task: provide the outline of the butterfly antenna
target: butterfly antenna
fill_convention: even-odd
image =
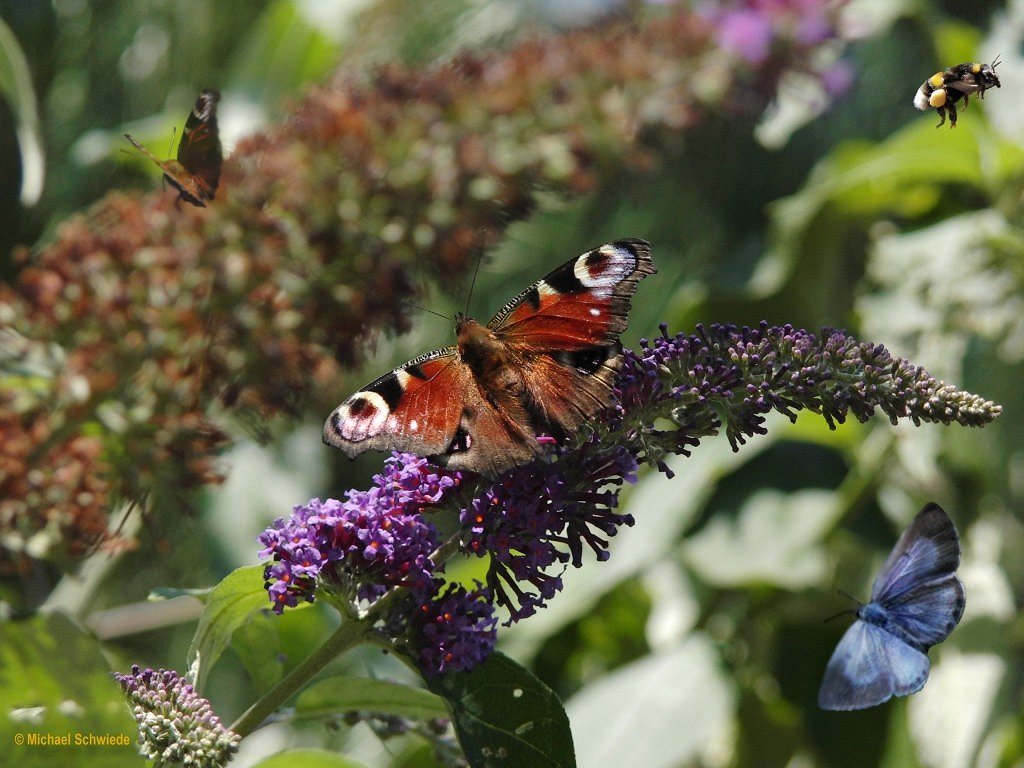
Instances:
[[[172,134],[169,147],[167,153],[167,157],[171,157],[173,152],[175,136],[176,136],[176,125],[172,129]]]
[[[114,532],[102,534],[89,544],[85,552],[81,558],[84,559],[96,553],[105,542],[120,535],[133,511],[139,503],[139,499],[132,499],[125,507],[124,512]]]
[[[827,623],[835,619],[845,615],[856,613],[856,611],[852,609],[847,609],[829,617],[824,619],[823,623]]]
[[[853,613],[856,613],[856,609],[847,609],[825,619],[824,624],[842,616]],[[837,590],[837,593],[842,595],[857,603],[859,607],[863,605],[857,598],[843,590]]]
[[[451,320],[451,318],[441,313],[431,310],[407,300],[401,300],[401,303],[413,308],[417,309],[442,318],[446,320]]]
[[[469,314],[470,303],[475,286],[475,283],[478,275],[484,252],[481,247],[479,254],[467,297],[465,316]]]

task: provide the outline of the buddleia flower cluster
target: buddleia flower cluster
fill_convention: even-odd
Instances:
[[[660,337],[625,352],[614,405],[571,441],[557,446],[544,439],[544,456],[492,479],[432,467],[426,459],[396,452],[368,491],[349,491],[345,501],[311,501],[261,535],[269,597],[276,612],[323,594],[365,606],[386,634],[428,674],[470,669],[486,657],[495,643],[496,607],[502,607],[510,624],[536,613],[562,589],[561,573],[569,566],[580,567],[588,549],[600,562],[610,557],[610,541],[622,526],[634,525],[634,516],[617,512],[622,487],[636,481],[640,461],[670,474],[665,459],[671,455],[689,455],[702,439],[724,432],[734,450],[765,429],[765,418],[773,410],[793,419],[804,409],[821,415],[831,429],[851,416],[863,422],[879,410],[891,420],[982,426],[1000,415],[1000,406],[944,383],[877,344],[859,342],[841,330],[825,329],[820,333],[764,323],[754,328],[714,325],[671,336],[663,325]],[[441,565],[457,551],[488,558],[487,582],[472,589],[444,582]],[[443,542],[433,521],[446,512],[458,515],[460,530]]]
[[[895,425],[899,419],[909,419],[916,425],[927,422],[981,427],[1000,415],[1002,406],[934,379],[924,368],[892,355],[883,345],[859,342],[841,330],[824,328],[819,335],[787,325],[773,327],[764,322],[754,328],[725,325],[698,325],[694,333],[671,336],[663,323],[660,336],[652,342],[643,339],[639,350],[625,350],[625,363],[618,383],[615,434],[622,434],[638,457],[663,469],[662,456],[688,452],[701,438],[723,430],[735,451],[751,436],[764,433],[765,416],[774,410],[795,421],[798,410],[808,410],[822,416],[831,430],[851,416],[863,423],[879,410]],[[667,419],[675,428],[658,431],[651,426],[657,419]]]
[[[174,671],[143,669],[134,664],[130,673],[113,675],[129,699],[139,730],[139,745],[144,756],[160,765],[180,765],[204,768],[218,768],[227,764],[237,749],[240,736],[225,728],[213,711],[208,700],[198,695],[190,683]]]
[[[440,504],[460,486],[461,474],[433,468],[424,458],[396,453],[385,461],[384,471],[373,478],[373,484],[368,491],[350,490],[344,501],[315,499],[294,508],[289,519],[279,519],[258,538],[264,547],[260,556],[272,558],[264,573],[273,608],[278,613],[303,601],[312,602],[320,589],[353,617],[373,611],[378,600],[394,587],[405,590],[403,596],[381,620],[384,635],[408,648],[426,674],[469,669],[488,655],[496,639],[493,605],[488,591],[449,584],[437,577],[438,565],[433,558],[441,543],[436,526],[422,513]]]

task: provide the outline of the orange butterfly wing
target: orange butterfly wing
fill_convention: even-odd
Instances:
[[[612,403],[614,386],[621,363],[620,334],[626,329],[632,297],[640,280],[655,272],[648,242],[631,239],[610,243],[588,252],[560,267],[519,295],[496,315],[489,325],[517,358],[527,391],[525,401],[534,421],[558,436],[571,433],[589,418]]]
[[[521,422],[483,398],[469,368],[460,361],[457,348],[449,347],[427,353],[382,376],[345,400],[328,418],[323,433],[324,442],[341,449],[351,458],[369,449],[402,451],[433,457],[440,463],[455,469],[467,469],[495,474],[512,465],[481,453],[489,442],[499,441],[506,445],[505,456],[514,457],[513,463],[524,463],[534,456],[538,448],[531,432],[525,431]],[[477,436],[481,431],[487,434],[482,443]]]

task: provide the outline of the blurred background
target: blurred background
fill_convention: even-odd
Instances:
[[[646,471],[623,501],[638,522],[613,541],[611,560],[565,574],[566,591],[538,616],[500,632],[499,648],[536,673],[567,703],[580,766],[928,766],[1024,766],[1024,622],[1019,613],[1024,592],[1024,417],[1024,242],[1021,237],[1024,184],[1024,2],[853,0],[840,9],[818,76],[782,76],[777,93],[751,93],[747,112],[707,99],[701,117],[641,171],[625,168],[583,195],[548,198],[485,254],[470,311],[485,318],[526,285],[577,253],[618,237],[650,239],[660,274],[641,285],[624,342],[631,346],[666,322],[673,332],[712,322],[843,327],[923,366],[940,379],[1003,404],[1003,417],[985,430],[872,421],[831,430],[814,414],[769,420],[768,434],[733,454],[724,438],[704,441],[691,457],[672,462],[675,479]],[[356,80],[382,63],[437,67],[462,50],[493,51],[527,36],[557,36],[620,16],[668,13],[668,4],[577,0],[343,0],[204,3],[197,0],[0,0],[0,278],[14,282],[22,265],[16,247],[43,248],[66,218],[115,190],[154,193],[160,172],[120,136],[129,131],[160,157],[174,155],[171,139],[204,86],[221,90],[220,123],[226,157],[241,139],[278,122],[308,87],[344,73]],[[61,588],[60,604],[101,634],[108,664],[182,668],[195,620],[141,632],[120,628],[111,610],[143,601],[153,589],[209,587],[239,565],[258,563],[255,535],[294,504],[367,486],[381,456],[349,462],[319,441],[323,417],[351,391],[402,361],[452,340],[450,323],[422,312],[410,316],[408,334],[378,334],[363,365],[344,369],[333,382],[335,401],[313,398],[296,417],[236,426],[222,483],[192,494],[186,507],[137,532],[138,545],[73,590],[54,571],[41,581],[7,580],[3,595],[10,605],[40,605]],[[867,600],[872,579],[902,529],[928,500],[942,504],[961,531],[967,610],[953,637],[932,651],[932,677],[921,694],[860,713],[822,713],[815,704],[822,672],[849,619],[822,620],[850,606],[837,588]],[[240,766],[290,746],[328,746],[368,765],[437,765],[415,735],[380,742],[368,729],[310,719],[273,724],[243,742]],[[933,72],[963,61],[991,61],[999,54],[1001,87],[972,102],[953,131],[911,105],[915,91]],[[299,658],[328,629],[329,615],[311,610],[247,626],[251,644]],[[227,722],[267,686],[238,649],[217,668],[210,698]],[[445,315],[465,307],[468,273],[455,280],[422,279],[417,302]],[[743,48],[724,32],[728,10],[774,13],[769,1],[699,6],[719,34],[712,58],[743,58]],[[357,672],[388,676],[393,669],[369,652],[338,663]]]

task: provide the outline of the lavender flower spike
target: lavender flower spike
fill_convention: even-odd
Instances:
[[[199,696],[188,682],[173,671],[142,669],[134,664],[131,673],[113,675],[129,698],[139,729],[139,742],[143,756],[162,765],[191,765],[216,768],[226,765],[236,751],[241,737],[223,726],[206,699]]]
[[[670,337],[663,324],[662,335],[651,343],[643,341],[638,351],[627,350],[618,388],[617,420],[606,434],[621,432],[638,457],[656,464],[668,453],[684,453],[702,437],[715,434],[723,427],[735,451],[751,435],[763,433],[764,416],[774,409],[794,420],[798,411],[806,409],[821,414],[832,429],[851,415],[863,423],[879,409],[894,423],[905,417],[917,424],[925,422],[979,426],[992,422],[1001,412],[1001,406],[936,380],[925,370],[891,354],[881,345],[859,342],[839,330],[824,328],[819,336],[790,326],[770,326],[764,321],[756,329],[726,325],[698,326],[693,334]],[[656,420],[667,418],[677,424],[677,430],[655,431],[650,427]]]

